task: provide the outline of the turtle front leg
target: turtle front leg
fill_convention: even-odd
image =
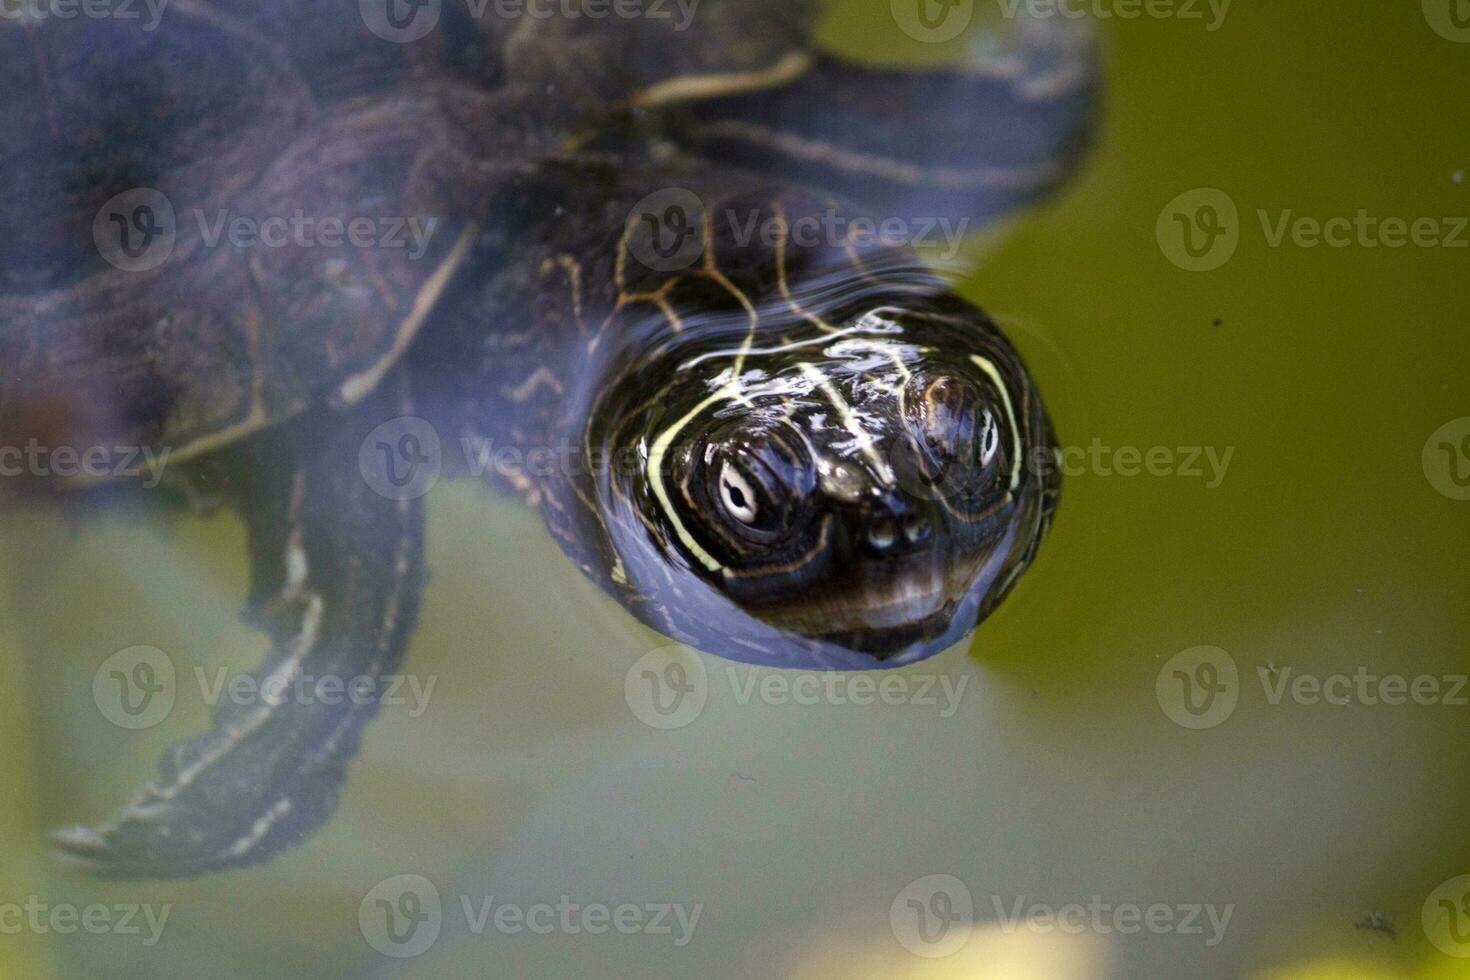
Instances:
[[[365,438],[379,422],[412,413],[405,379],[391,381],[351,414],[306,420],[199,463],[198,480],[215,485],[246,522],[253,570],[247,619],[270,633],[271,653],[256,674],[258,703],[220,702],[209,733],[172,745],[160,760],[160,772],[114,820],[94,828],[74,828],[54,834],[59,856],[99,876],[114,878],[176,878],[262,862],[306,838],[330,817],[363,728],[377,712],[382,677],[397,668],[416,617],[422,574],[424,514],[417,500],[398,500],[374,491],[358,464]]]
[[[859,64],[826,52],[812,54],[804,70],[781,88],[760,87],[710,96],[696,87],[669,86],[645,107],[669,112],[686,140],[712,158],[829,190],[878,210],[876,217],[908,221],[907,233],[920,245],[950,244],[969,230],[1043,196],[1070,174],[1089,142],[1100,94],[1097,53],[1090,30],[1076,22],[1024,17],[1017,22],[977,30],[969,63],[946,67],[906,68]]]

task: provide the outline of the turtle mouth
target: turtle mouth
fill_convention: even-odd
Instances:
[[[955,638],[955,616],[947,610],[922,619],[881,627],[869,627],[818,635],[810,638],[822,644],[872,656],[876,661],[883,662],[906,653],[922,653],[935,652]]]
[[[836,589],[821,597],[808,597],[776,608],[752,610],[773,627],[818,643],[870,655],[881,660],[917,646],[926,647],[953,634],[956,617],[966,591],[955,575],[932,570],[901,575],[879,587]]]

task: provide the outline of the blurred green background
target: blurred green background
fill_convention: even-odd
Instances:
[[[966,293],[1002,320],[1033,366],[1065,445],[1234,451],[1222,480],[1088,470],[1069,477],[1059,521],[1035,568],[970,645],[907,670],[967,684],[952,716],[922,705],[739,703],[723,662],[705,657],[710,701],[692,725],[668,732],[642,725],[623,698],[626,671],[664,639],[635,625],[566,563],[534,514],[465,485],[443,485],[430,496],[430,587],[407,669],[438,681],[426,713],[389,707],[370,729],[336,817],[317,838],[267,868],[157,886],[100,884],[47,861],[45,829],[105,817],[152,774],[160,750],[208,723],[198,686],[185,682],[167,723],[134,733],[111,726],[91,701],[92,672],[112,652],[141,643],[165,649],[181,669],[253,666],[264,644],[235,619],[247,578],[242,530],[233,518],[71,520],[41,508],[1,527],[0,729],[5,747],[0,902],[171,904],[161,941],[114,935],[0,934],[0,974],[19,977],[881,976],[1282,977],[1470,976],[1421,927],[1421,909],[1441,882],[1470,872],[1470,706],[1269,703],[1259,674],[1457,675],[1470,671],[1470,501],[1452,499],[1420,458],[1432,433],[1470,414],[1470,230],[1456,247],[1273,244],[1264,226],[1292,217],[1454,218],[1470,215],[1470,134],[1464,123],[1470,39],[1456,41],[1451,3],[1235,4],[1213,31],[1214,16],[1100,20],[1109,87],[1098,147],[1066,193],[971,247]],[[668,936],[470,934],[458,902],[702,902],[693,942],[679,949]],[[1077,937],[994,930],[994,902],[1085,903],[1094,896],[1115,903],[1234,906],[1223,942],[1187,934]],[[932,962],[905,953],[890,922],[890,905],[910,881],[951,874],[973,892],[980,928],[957,956]],[[445,899],[445,929],[429,951],[409,960],[380,956],[363,937],[358,908],[375,884],[402,873],[429,877]],[[1224,649],[1239,667],[1238,707],[1218,726],[1192,731],[1172,722],[1155,682],[1175,654],[1204,644]],[[960,58],[983,26],[945,46],[919,45],[898,31],[886,0],[849,4],[828,27],[832,44],[879,58]],[[1220,190],[1234,206],[1235,253],[1206,272],[1180,269],[1182,220],[1202,235],[1199,188]],[[1398,933],[1360,927],[1375,912]]]

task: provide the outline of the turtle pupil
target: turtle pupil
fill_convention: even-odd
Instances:
[[[758,516],[755,495],[746,479],[726,464],[720,475],[719,482],[720,493],[725,510],[733,518],[747,527],[755,525]]]
[[[994,456],[999,446],[999,432],[995,419],[987,415],[982,444],[982,463],[987,465]]]

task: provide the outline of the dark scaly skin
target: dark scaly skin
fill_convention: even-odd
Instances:
[[[1086,56],[1055,37],[1025,48],[1021,76],[1006,59],[975,73],[878,72],[801,50],[812,7],[794,2],[704,3],[694,31],[674,39],[641,22],[452,23],[420,45],[379,45],[336,9],[174,1],[179,23],[140,44],[182,76],[199,50],[242,50],[237,80],[186,104],[180,90],[124,91],[180,125],[163,135],[100,129],[100,155],[78,154],[76,111],[108,75],[51,33],[5,35],[9,84],[39,86],[63,119],[32,120],[17,161],[96,159],[60,186],[41,181],[43,227],[64,229],[32,264],[8,254],[0,300],[0,357],[19,368],[0,387],[0,446],[40,432],[57,441],[183,443],[183,483],[215,491],[247,521],[254,571],[250,614],[273,638],[272,669],[348,678],[393,670],[411,632],[421,572],[421,511],[370,493],[357,466],[362,438],[382,420],[424,414],[454,448],[461,436],[525,448],[571,446],[645,458],[676,412],[689,418],[658,451],[658,465],[607,470],[574,451],[564,467],[497,477],[538,508],[568,555],[637,617],[674,637],[739,660],[821,668],[895,666],[960,640],[1012,587],[1045,533],[1057,496],[1049,424],[1024,368],[992,324],[897,249],[840,242],[812,248],[733,243],[726,208],[760,219],[831,209],[844,216],[990,218],[1043,192],[1063,176],[1088,119]],[[169,750],[154,781],[109,824],[58,834],[61,854],[99,875],[170,878],[265,861],[326,821],[373,704],[334,708],[289,704],[222,712],[213,731]],[[266,257],[203,248],[187,234],[161,273],[117,275],[78,243],[97,206],[118,187],[155,183],[188,206],[347,216],[367,207],[445,218],[427,262],[348,248],[328,271],[318,250],[288,248]],[[710,211],[698,264],[678,273],[638,267],[627,245],[635,201],[671,185],[693,190]],[[722,515],[715,462],[765,467],[780,532],[748,537]],[[720,382],[743,346],[774,381]],[[755,352],[772,344],[816,351],[812,358]],[[220,126],[202,125],[200,113],[220,104]]]

